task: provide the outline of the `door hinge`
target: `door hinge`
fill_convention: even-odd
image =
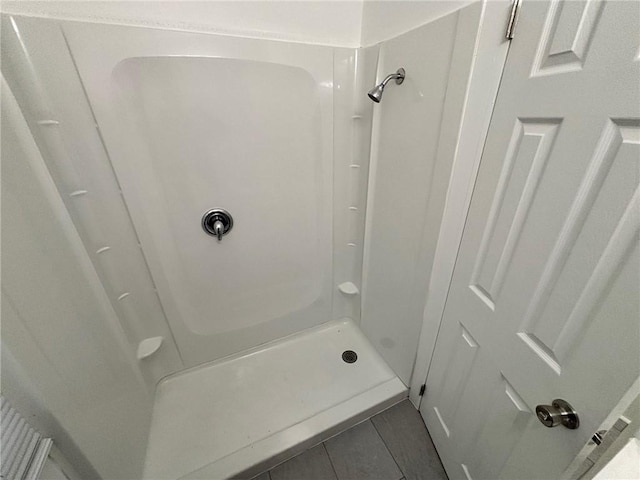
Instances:
[[[509,17],[505,34],[506,39],[511,40],[514,36],[514,31],[518,18],[519,11],[521,4],[521,0],[512,0],[512,5],[511,12]]]
[[[426,384],[422,384],[424,385],[421,385],[419,392],[419,396],[423,396],[425,392],[426,388]]]
[[[589,440],[588,445],[595,445],[597,446],[602,444],[603,439],[607,432],[607,430],[598,430],[592,437],[590,441]]]

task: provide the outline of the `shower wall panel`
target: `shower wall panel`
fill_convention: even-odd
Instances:
[[[331,319],[332,278],[333,86],[333,48],[318,46],[141,28],[62,22],[62,26],[132,218],[167,317],[186,366],[193,365],[221,357]],[[220,242],[202,231],[201,216],[210,208],[225,208],[234,217],[234,227]]]
[[[14,94],[53,181],[92,262],[125,334],[130,352],[135,353],[140,343],[149,338],[163,338],[161,346],[152,356],[142,359],[138,364],[151,391],[159,379],[184,367],[139,245],[139,241],[129,215],[100,136],[64,36],[57,21],[38,18],[2,15],[1,41],[2,73]]]
[[[403,65],[408,76],[400,87],[391,86],[376,109],[373,129],[372,160],[367,213],[362,329],[397,375],[408,385],[415,360],[433,261],[451,173],[481,11],[481,4],[476,3],[380,44],[378,80]]]
[[[83,478],[126,479],[141,478],[153,405],[153,399],[137,366],[113,309],[55,186],[13,94],[3,75],[1,79],[1,130],[2,166],[1,171],[2,233],[1,358],[2,393],[30,424],[45,436],[53,438],[55,444]],[[6,439],[3,431],[2,448]],[[4,478],[23,478],[12,475]]]

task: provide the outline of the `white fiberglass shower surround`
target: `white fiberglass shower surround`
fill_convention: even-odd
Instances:
[[[356,49],[145,28],[12,16],[3,16],[3,105],[18,104],[30,129],[122,326],[126,347],[154,399],[153,418],[134,418],[123,413],[116,422],[147,425],[148,445],[109,445],[129,463],[122,465],[85,445],[80,448],[103,477],[141,476],[148,478],[222,478],[258,472],[406,397],[407,388],[358,329],[372,103],[364,95],[375,78],[377,49]],[[224,209],[233,219],[233,227],[219,240],[203,231],[203,214],[212,209]],[[343,351],[356,351],[356,363],[343,362]],[[140,444],[147,434],[135,432]]]
[[[326,321],[331,314],[332,150],[333,51],[322,47],[271,44],[265,41],[121,27],[71,24],[62,28],[98,123],[168,321],[185,366],[194,366]],[[219,207],[228,211],[235,221],[233,229],[218,242],[203,232],[200,219],[206,211]]]

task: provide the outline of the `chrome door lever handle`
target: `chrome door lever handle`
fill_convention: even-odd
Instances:
[[[578,414],[569,403],[561,399],[554,399],[551,405],[538,405],[536,408],[536,413],[537,417],[542,424],[549,428],[557,426],[561,424],[569,429],[577,429],[580,423]]]

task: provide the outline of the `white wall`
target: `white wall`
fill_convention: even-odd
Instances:
[[[331,320],[331,215],[333,184],[332,160],[334,49],[329,47],[133,27],[69,22],[60,22],[92,108],[171,329],[186,368],[223,357]],[[212,208],[226,208],[234,218],[233,230],[219,243],[201,229],[202,213]],[[82,183],[96,167],[85,160],[85,169],[77,168]],[[19,32],[26,26],[18,19]]]
[[[361,299],[359,295],[348,295],[338,290],[338,286],[349,281],[362,291],[362,268],[367,190],[369,171],[371,128],[373,113],[373,104],[365,94],[375,76],[378,56],[378,47],[374,46],[362,49],[334,49],[333,136],[334,173],[333,178],[333,239],[334,243],[333,268],[334,289],[333,300],[333,319],[349,317],[358,322],[361,317]]]
[[[237,1],[151,1],[129,2],[105,1],[29,1],[10,0],[2,2],[2,12],[64,19],[200,31],[260,38],[267,38],[346,47],[369,46],[391,38],[450,13],[470,3],[473,0],[353,0],[297,1],[293,0]]]
[[[101,1],[2,1],[2,12],[75,20],[189,30],[194,31],[219,33],[251,37],[276,39],[336,46],[355,47],[360,45],[362,14],[362,0],[347,1],[149,1],[129,2]]]
[[[141,374],[127,348],[119,323],[64,205],[61,200],[12,93],[3,78],[2,89],[2,388],[2,393],[23,416],[45,435],[51,437],[83,478],[140,478],[152,409],[152,400]]]
[[[480,4],[477,3],[381,44],[378,80],[401,66],[405,68],[407,77],[402,85],[389,84],[379,105],[375,107],[370,185],[366,229],[362,329],[405,384],[409,384],[422,325],[422,317],[454,155],[480,13]]]
[[[367,46],[378,43],[392,38],[417,27],[449,14],[472,2],[472,0],[365,0],[363,6],[360,45]],[[440,45],[439,41],[433,45]]]
[[[10,17],[2,15],[1,43],[3,74],[18,102],[40,152],[100,278],[125,331],[131,352],[135,352],[140,342],[147,338],[160,336],[164,339],[161,348],[143,362],[143,372],[152,390],[159,379],[184,367],[151,278],[117,180],[114,175],[107,152],[103,144],[64,37],[59,22],[32,17]],[[75,196],[74,192],[86,192]]]

